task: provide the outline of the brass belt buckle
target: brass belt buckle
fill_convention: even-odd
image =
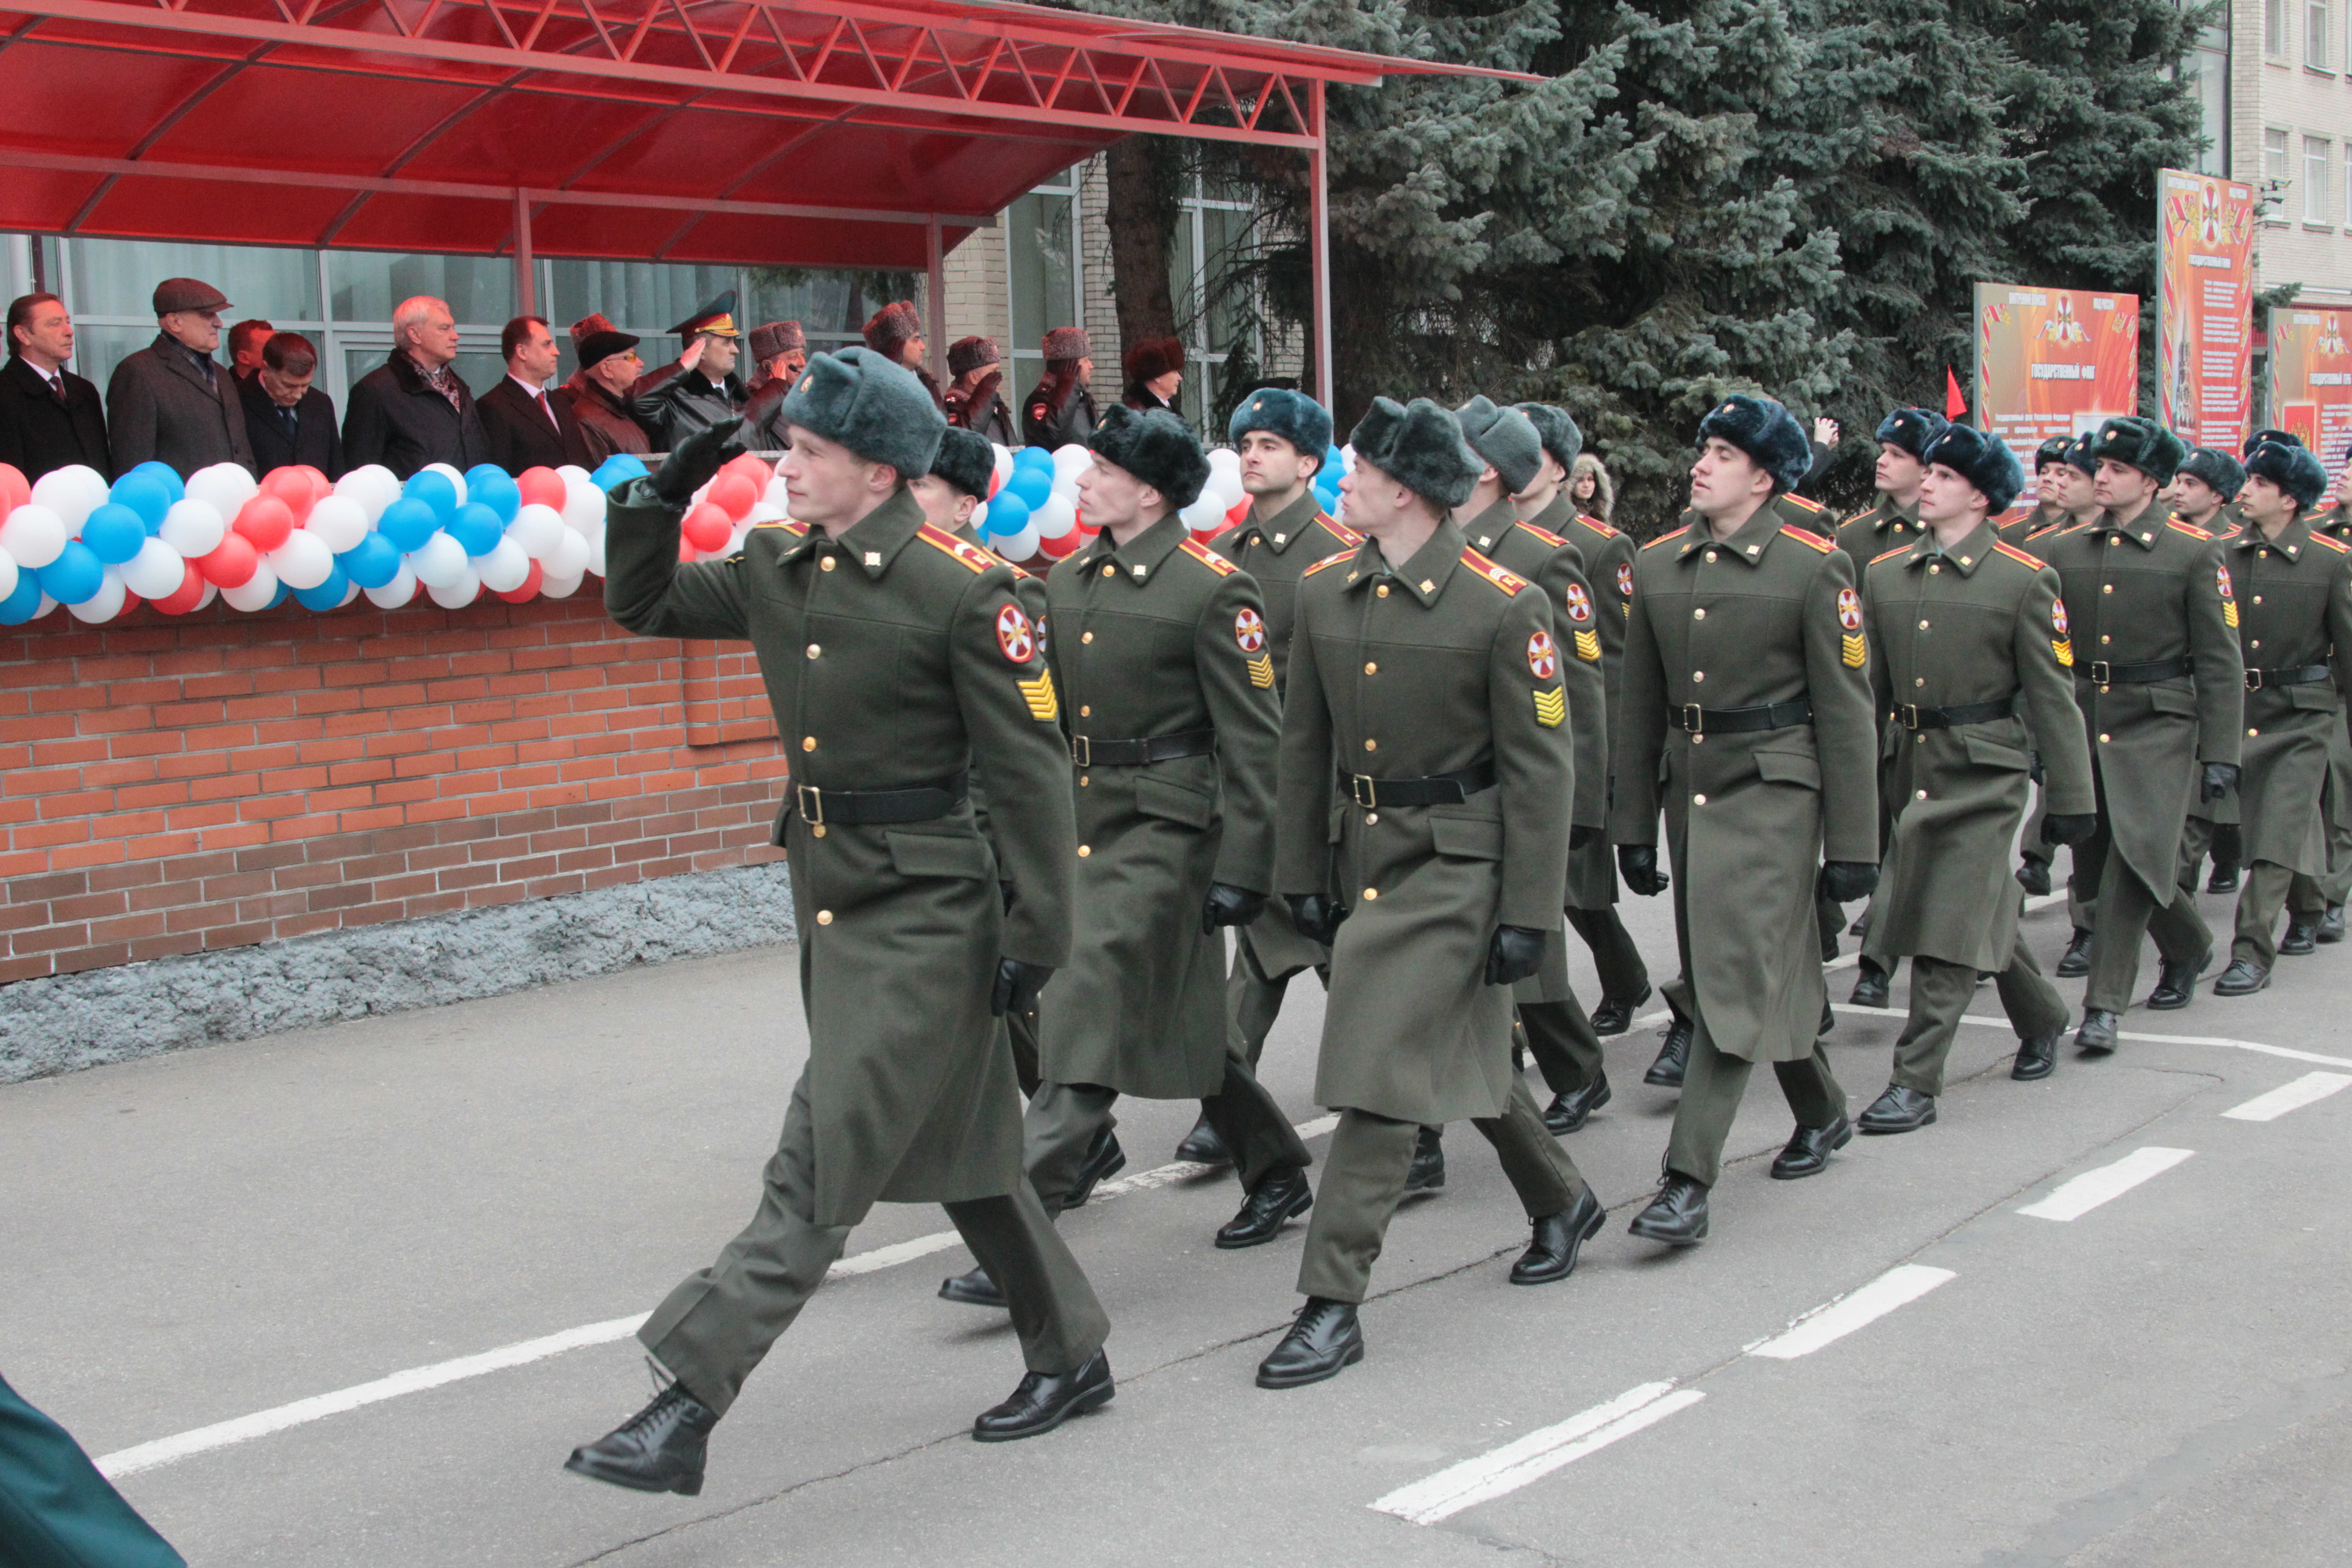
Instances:
[[[1072,759],[1075,764],[1080,767],[1088,767],[1092,765],[1090,738],[1084,736],[1072,736],[1069,742]]]
[[[1703,709],[1698,703],[1688,703],[1682,705],[1685,730],[1694,735],[1703,733]]]
[[[1897,704],[1897,719],[1906,730],[1916,731],[1920,728],[1920,708],[1915,704]]]
[[[825,825],[821,788],[814,786],[797,786],[799,810],[805,823],[813,827]]]
[[[1356,805],[1367,811],[1377,807],[1377,780],[1370,775],[1349,774],[1350,797]]]
[[[2248,668],[2244,670],[2245,687],[2248,691],[2253,691],[2261,689],[2263,686],[2263,671],[2257,668]]]
[[[2104,685],[2112,683],[2112,663],[2105,660],[2092,660],[2088,668],[2090,679],[2096,683]]]

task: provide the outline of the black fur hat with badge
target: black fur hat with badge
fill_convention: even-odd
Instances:
[[[2218,448],[2200,447],[2191,449],[2178,469],[2179,474],[2197,479],[2217,493],[2225,504],[2234,499],[2243,483],[2246,470],[2237,458]]]
[[[1210,466],[1199,438],[1182,419],[1163,408],[1140,414],[1121,405],[1110,407],[1087,444],[1091,452],[1160,492],[1176,511],[1196,501],[1210,476]]]
[[[2188,451],[2180,438],[2152,420],[2136,416],[2114,416],[2104,422],[2095,435],[2089,456],[2095,461],[2113,461],[2137,469],[2160,485],[2170,482]]]
[[[1253,392],[1234,409],[1228,425],[1228,442],[1237,447],[1246,434],[1260,430],[1289,443],[1300,456],[1315,458],[1319,465],[1330,447],[1334,427],[1332,416],[1320,404],[1295,390],[1269,386]]]
[[[2008,510],[2024,487],[2025,478],[2021,462],[2004,441],[1965,425],[1947,425],[1919,457],[1924,465],[1945,467],[1969,481],[1988,500],[1988,515]]]
[[[1879,443],[1892,445],[1924,463],[1927,450],[1948,426],[1948,421],[1942,416],[1926,407],[1908,406],[1895,408],[1885,417],[1877,427],[1874,438]]]
[[[1489,398],[1478,395],[1454,411],[1465,438],[1473,451],[1496,470],[1507,494],[1515,495],[1527,489],[1541,470],[1544,454],[1541,438],[1533,423],[1516,408],[1498,406]]]
[[[904,481],[929,472],[947,423],[925,387],[909,372],[871,349],[854,346],[814,355],[778,409],[778,423],[801,427],[844,447],[866,460],[891,466]]]
[[[983,500],[988,497],[995,462],[994,448],[988,439],[975,431],[951,426],[945,430],[929,472],[961,492]]]
[[[1368,464],[1426,501],[1442,518],[1468,498],[1486,464],[1465,444],[1461,424],[1451,411],[1426,398],[1415,398],[1406,405],[1379,395],[1349,436],[1359,464]]]
[[[1773,399],[1744,394],[1731,394],[1701,420],[1697,440],[1719,439],[1743,452],[1771,478],[1776,494],[1792,491],[1811,469],[1813,456],[1803,428],[1784,405]]]
[[[2245,460],[2246,476],[2264,478],[2296,500],[2305,513],[2318,504],[2328,489],[2327,475],[2318,458],[2298,443],[2273,441],[2257,445]]]

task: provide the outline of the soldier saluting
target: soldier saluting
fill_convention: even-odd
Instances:
[[[636,1490],[698,1492],[708,1436],[776,1338],[793,1322],[874,1202],[940,1202],[981,1262],[1006,1287],[1028,1371],[1013,1395],[975,1420],[974,1437],[994,1441],[1036,1435],[1112,1397],[1105,1312],[1022,1174],[1019,1106],[999,1016],[1027,1001],[1069,954],[1073,826],[1054,688],[1032,623],[1002,562],[928,524],[907,483],[930,467],[945,422],[913,376],[863,348],[814,356],[780,412],[793,443],[781,469],[805,530],[761,527],[725,562],[679,564],[678,525],[692,495],[734,451],[735,419],[696,434],[652,477],[617,489],[612,500],[606,605],[617,622],[644,636],[751,639],[795,770],[777,833],[789,853],[810,1047],[753,1219],[716,1260],[672,1290],[638,1333],[672,1381],[642,1413],[571,1457],[567,1468]],[[988,782],[995,848],[975,821],[966,783],[974,769]]]

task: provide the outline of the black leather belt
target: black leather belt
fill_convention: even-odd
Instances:
[[[1471,795],[1494,786],[1498,782],[1493,762],[1486,761],[1456,773],[1411,778],[1381,778],[1364,774],[1339,773],[1338,785],[1358,805],[1366,809],[1465,803]]]
[[[2282,687],[2320,683],[2331,679],[2333,672],[2327,665],[2313,665],[2296,668],[2267,669],[2248,668],[2244,671],[2246,690],[2259,690],[2268,687]]]
[[[1935,730],[1990,721],[2012,716],[2016,713],[2017,693],[2009,697],[1990,701],[1935,707],[1897,705],[1894,716],[1906,730]]]
[[[928,821],[946,815],[968,797],[968,769],[932,785],[896,789],[848,791],[805,785],[794,786],[798,812],[809,826],[894,824]]]
[[[1153,737],[1118,740],[1100,740],[1084,736],[1073,736],[1070,741],[1071,758],[1079,766],[1146,765],[1173,759],[1210,753],[1214,748],[1216,730],[1203,729]]]
[[[1772,704],[1727,710],[1706,710],[1694,703],[1668,708],[1668,719],[1673,727],[1695,734],[1721,734],[1759,731],[1791,727],[1811,721],[1814,709],[1808,699]]]
[[[2103,684],[2139,684],[2193,675],[2195,662],[2189,655],[2177,658],[2127,665],[2115,665],[2097,660],[2077,665],[2074,670],[2075,678]]]

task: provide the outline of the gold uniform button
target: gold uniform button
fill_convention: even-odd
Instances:
[[[821,838],[826,836],[826,826],[822,824],[814,826],[811,830],[814,837]]]
[[[1095,636],[1090,630],[1082,634],[1081,642],[1089,645],[1095,639]]]
[[[2100,743],[2108,743],[2110,740],[2110,736],[2105,733],[2101,733],[2098,737]]]
[[[1940,571],[1940,565],[1930,563],[1929,570],[1930,574],[1939,574]]]
[[[1924,687],[1924,678],[1915,678],[1915,687]]]
[[[2114,590],[2114,584],[2104,584],[2102,590],[2104,594],[2111,595]]]
[[[1364,821],[1367,826],[1376,825],[1379,820],[1377,813],[1367,813]]]
[[[2268,554],[2267,549],[2258,550],[2258,557],[2266,559]]]
[[[803,737],[802,747],[804,752],[814,752],[817,747],[818,742],[815,737],[812,736]]]
[[[1090,705],[1081,705],[1080,713],[1082,717],[1090,717],[1091,711]]]
[[[1919,623],[1919,629],[1929,629],[1930,622],[1926,619],[1922,619]]]
[[[2252,603],[2256,605],[2261,605],[2263,601],[2262,595],[2255,595],[2252,599]]]
[[[1107,563],[1101,569],[1101,575],[1108,577],[1115,575],[1115,567]]]
[[[1082,774],[1077,782],[1081,787],[1087,787],[1090,782],[1089,776]]]
[[[1368,738],[1364,743],[1364,748],[1368,752],[1377,751],[1377,740]]]
[[[827,555],[820,559],[820,567],[822,571],[830,572],[835,569],[835,561],[834,557]]]
[[[1378,669],[1377,662],[1367,662],[1364,667],[1364,674],[1376,674]]]
[[[2259,728],[2249,728],[2247,733],[2249,737],[2259,737]]]
[[[1927,798],[1927,792],[1923,789],[1916,792],[1916,798],[1921,800]]]
[[[1698,608],[1694,610],[1694,619],[1704,620],[1706,616],[1706,612],[1705,608]]]
[[[1076,853],[1079,858],[1089,858],[1091,853],[1090,846],[1082,845],[1077,847]]]
[[[1705,561],[1711,563],[1716,562],[1717,558],[1717,552],[1710,549],[1704,556]]]
[[[1704,671],[1695,671],[1692,678],[1695,682],[1703,682],[1705,679]]]
[[[809,658],[814,659],[819,657],[821,653],[820,645],[813,643],[807,647],[806,655]]]
[[[1925,734],[1916,734],[1915,737],[1915,744],[1924,744],[1926,737]]]
[[[1368,901],[1376,901],[1379,896],[1377,889],[1369,888],[1364,890],[1363,899]]]
[[[834,917],[832,911],[826,910],[818,911],[816,919],[819,925],[829,925],[833,922]]]
[[[2259,639],[2254,639],[2249,645],[2251,648],[2259,648],[2261,643]]]
[[[2102,635],[2100,640],[2103,646],[2108,645],[2111,641],[2111,637],[2107,635]]]
[[[1376,594],[1381,597],[1389,596],[1389,588],[1385,584],[1376,587]]]
[[[1693,796],[1693,803],[1697,805],[1704,805],[1708,798],[1703,794],[1697,794]]]

